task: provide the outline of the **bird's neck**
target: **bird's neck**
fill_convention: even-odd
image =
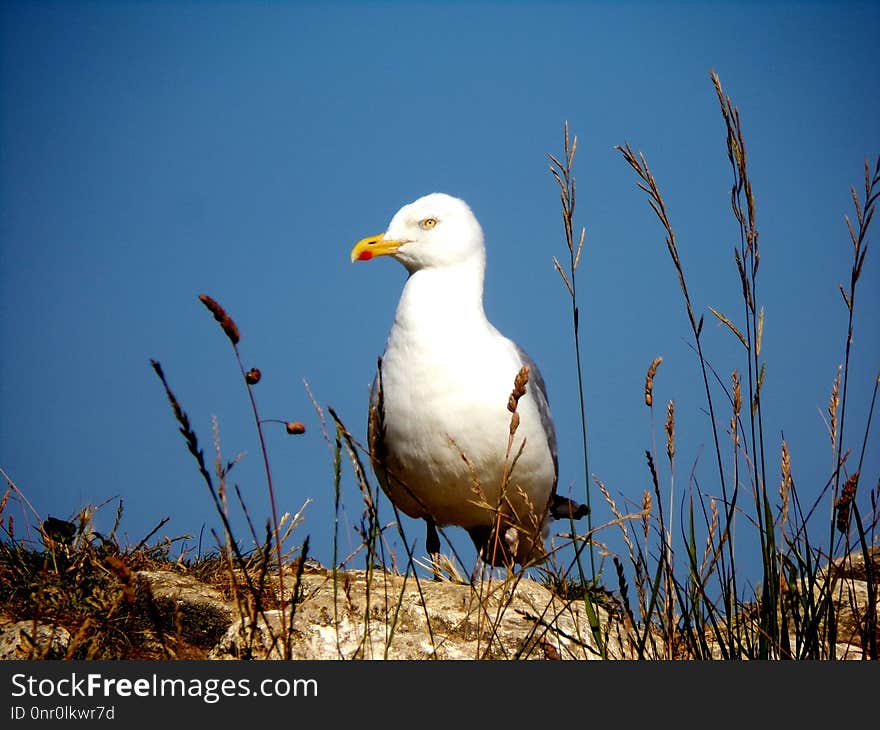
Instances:
[[[451,326],[455,327],[480,326],[487,324],[483,306],[483,287],[485,262],[482,257],[475,257],[460,263],[439,267],[421,269],[411,273],[404,287],[395,318],[395,325],[409,329],[429,327],[435,331]]]

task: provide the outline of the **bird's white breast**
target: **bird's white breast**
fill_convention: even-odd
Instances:
[[[392,500],[406,513],[416,517],[429,516],[440,524],[457,524],[465,527],[492,524],[493,515],[475,502],[499,503],[511,415],[506,405],[521,363],[515,345],[496,331],[481,312],[462,302],[437,297],[430,281],[422,280],[416,288],[411,278],[402,297],[383,360],[382,377],[388,466],[405,488],[390,480],[386,487]],[[508,469],[523,439],[527,442],[510,476],[508,495],[519,517],[530,522],[543,521],[545,507],[555,485],[555,468],[536,404],[528,392],[519,402],[520,424],[515,435],[513,451],[507,459]]]

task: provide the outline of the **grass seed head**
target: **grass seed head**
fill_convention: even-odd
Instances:
[[[667,407],[667,415],[665,427],[667,442],[667,454],[670,461],[674,460],[675,450],[674,419],[674,401],[670,400]]]
[[[835,506],[837,513],[836,527],[842,533],[846,532],[849,521],[850,511],[850,506],[855,497],[859,476],[859,472],[855,471],[847,480],[842,490],[841,495]]]
[[[246,383],[249,385],[253,385],[259,382],[261,378],[261,371],[257,368],[252,368],[248,370],[245,376]]]
[[[742,403],[742,393],[740,377],[738,370],[734,370],[732,374],[733,390],[733,402],[734,416],[738,417],[741,411]]]
[[[793,480],[791,472],[791,459],[787,442],[783,439],[781,454],[781,471],[782,475],[779,494],[782,502],[781,521],[783,526],[787,520],[788,514],[790,492],[793,484]]]
[[[658,356],[652,362],[646,374],[645,387],[645,402],[646,406],[651,407],[653,403],[653,383],[657,370],[663,359],[662,357]]]
[[[838,418],[839,402],[840,404],[839,394],[839,390],[842,368],[840,364],[833,384],[828,406],[828,412],[830,421],[829,426],[831,445],[832,449],[835,449],[837,441]]]
[[[526,394],[526,385],[528,381],[530,370],[528,366],[523,366],[517,374],[514,383],[514,387],[509,398],[507,408],[512,413],[516,412],[518,402],[522,396]]]
[[[220,323],[223,330],[234,346],[240,341],[240,334],[236,324],[219,303],[206,294],[202,294],[198,298],[213,315],[216,321]]]

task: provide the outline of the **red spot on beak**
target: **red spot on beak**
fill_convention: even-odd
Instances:
[[[373,254],[368,250],[363,250],[358,256],[358,260],[363,261],[367,261],[373,258]]]

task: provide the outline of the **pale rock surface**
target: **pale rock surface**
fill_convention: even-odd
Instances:
[[[599,659],[599,653],[590,632],[583,600],[563,602],[534,580],[484,582],[482,588],[446,581],[416,580],[377,571],[369,578],[363,570],[338,573],[335,594],[332,570],[323,575],[303,575],[301,589],[302,600],[296,604],[293,619],[292,659],[515,659]],[[278,610],[265,613],[272,631],[267,631],[265,621],[235,621],[208,657],[220,659],[251,658],[282,658],[281,648],[271,643],[271,635],[281,635],[281,614]],[[600,621],[610,656],[622,656],[617,633],[618,624],[600,608]]]
[[[219,640],[231,622],[240,615],[236,605],[225,600],[220,592],[192,577],[169,571],[138,571],[137,576],[148,583],[154,604],[162,621],[168,630],[175,631],[179,628],[182,637],[193,644],[208,645]]]
[[[65,627],[43,624],[36,624],[32,621],[20,621],[0,627],[0,660],[55,659],[60,659],[64,658],[72,637]]]
[[[456,582],[408,578],[376,570],[368,577],[365,571],[338,571],[309,566],[302,576],[293,613],[292,656],[296,659],[593,659],[599,656],[582,600],[563,601],[541,585],[528,579],[487,581],[474,587]],[[241,617],[244,609],[208,585],[171,571],[141,571],[137,576],[149,586],[151,599],[165,630],[179,634],[194,645],[207,648],[209,659],[281,658],[284,654],[271,638],[282,634],[280,610],[263,611],[255,625]],[[860,630],[869,606],[865,562],[860,552],[834,561],[832,597],[838,607],[837,658],[862,659]],[[63,658],[72,640],[71,633],[61,626],[0,618],[0,659]],[[597,607],[599,625],[609,658],[631,658],[635,655],[622,637],[626,630],[620,612]],[[880,574],[880,547],[870,550],[870,564],[875,576]],[[285,593],[288,597],[295,584],[294,574],[285,575]],[[880,596],[874,595],[875,607],[880,611]],[[285,624],[289,624],[291,609],[288,605]]]

